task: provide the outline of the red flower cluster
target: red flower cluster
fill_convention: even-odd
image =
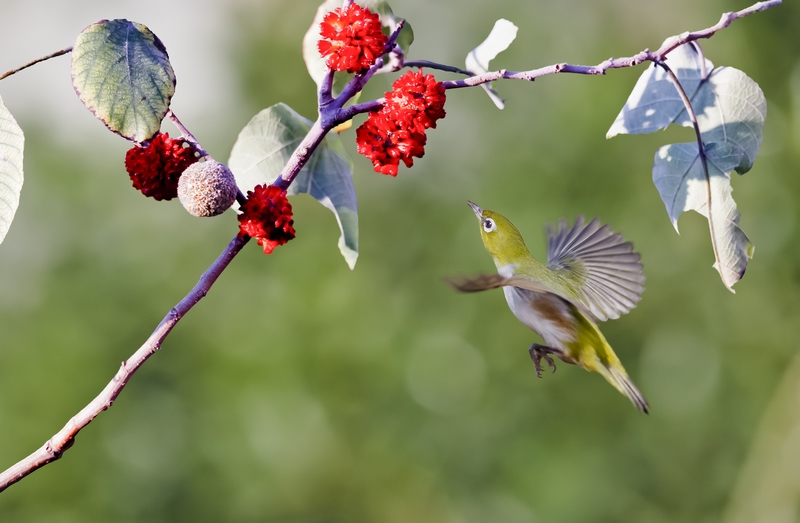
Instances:
[[[393,83],[393,91],[386,93],[384,107],[379,111],[370,113],[366,122],[357,129],[356,138],[359,153],[363,154],[373,162],[374,171],[393,176],[397,175],[400,160],[408,167],[413,166],[413,157],[422,158],[426,139],[425,131],[429,128],[435,128],[437,120],[445,117],[445,88],[431,75],[423,75],[421,71],[415,73],[409,71]]]
[[[125,166],[133,183],[133,187],[137,189],[146,196],[159,200],[169,200],[177,196],[178,181],[182,172],[189,166],[198,160],[193,147],[182,138],[170,139],[168,133],[157,133],[146,146],[136,146],[126,152]]]
[[[353,3],[347,7],[335,9],[327,13],[320,25],[321,29],[320,34],[322,38],[318,43],[318,50],[322,57],[329,56],[326,63],[328,67],[336,71],[346,71],[350,73],[357,73],[370,68],[383,53],[387,38],[382,32],[380,18],[369,10]]]
[[[265,254],[269,254],[278,246],[286,243],[295,237],[295,231],[293,227],[292,208],[286,197],[286,192],[272,185],[259,185],[247,193],[247,200],[241,207],[241,213],[238,217],[240,224],[239,236],[248,236],[257,239],[258,244],[262,246]]]

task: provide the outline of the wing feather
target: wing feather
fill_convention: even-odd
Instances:
[[[563,219],[559,221],[557,228],[548,227],[548,268],[557,272],[570,271],[583,283],[574,302],[600,321],[616,318],[630,311],[641,298],[645,279],[640,261],[640,255],[634,251],[631,243],[627,242],[607,225],[602,225],[597,217],[586,224],[583,217],[578,217],[571,229]]]

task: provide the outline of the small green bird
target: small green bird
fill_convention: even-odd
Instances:
[[[599,373],[620,392],[629,398],[640,411],[648,413],[648,403],[629,377],[618,358],[596,325],[597,320],[615,319],[630,311],[642,297],[644,279],[639,254],[633,251],[633,246],[596,218],[586,225],[580,216],[571,230],[562,219],[556,232],[548,228],[548,261],[544,265],[530,254],[518,229],[502,215],[468,202],[479,220],[484,246],[494,260],[498,274],[451,280],[451,284],[461,292],[473,292],[502,287],[509,307],[517,318],[541,337],[545,345],[535,343],[528,349],[538,376],[541,377],[541,359],[545,360],[556,372],[551,353],[563,361]]]

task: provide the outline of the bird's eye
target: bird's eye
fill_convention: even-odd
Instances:
[[[488,233],[493,231],[496,229],[496,225],[494,221],[492,219],[488,218],[483,221],[483,225],[484,231]]]

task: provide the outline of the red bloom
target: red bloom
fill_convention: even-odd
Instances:
[[[318,50],[323,57],[330,55],[327,60],[326,65],[336,71],[346,71],[350,73],[357,73],[369,69],[383,53],[387,38],[382,32],[380,18],[369,10],[353,3],[346,8],[337,8],[327,13],[320,25],[320,34],[322,38],[318,43]]]
[[[415,73],[411,71],[407,72],[392,84],[393,90],[387,93],[385,109],[394,118],[405,123],[417,132],[423,132],[428,128],[436,128],[436,120],[446,117],[444,106],[446,98],[445,89],[441,82],[436,82],[434,75],[423,75],[421,70]]]
[[[145,196],[152,197],[157,200],[169,200],[177,196],[178,181],[182,172],[190,165],[197,161],[194,148],[182,138],[170,139],[168,133],[157,133],[146,146],[136,146],[127,151],[125,161],[125,166],[133,183],[133,187],[142,192]]]
[[[249,236],[257,239],[259,245],[263,246],[265,254],[269,254],[278,246],[286,243],[295,237],[295,231],[293,227],[292,208],[286,197],[286,192],[272,185],[257,185],[253,190],[247,192],[247,200],[241,207],[241,213],[238,217],[240,224],[239,236]]]
[[[421,158],[424,154],[424,146],[426,142],[426,135],[422,132],[415,132],[409,129],[401,122],[392,118],[391,115],[382,111],[370,113],[366,122],[357,129],[356,139],[359,153],[364,155],[372,161],[376,172],[393,176],[397,176],[399,163],[401,159],[407,167],[411,167],[413,163],[413,157]]]
[[[407,168],[412,166],[414,157],[421,158],[424,154],[424,147],[426,143],[425,129],[436,127],[436,121],[444,116],[445,90],[441,83],[435,81],[433,75],[423,75],[421,71],[417,73],[408,72],[393,83],[393,90],[385,95],[386,102],[380,111],[370,113],[366,122],[357,129],[356,138],[359,153],[363,154],[373,162],[374,171],[393,176],[397,175],[399,163],[402,159]]]

